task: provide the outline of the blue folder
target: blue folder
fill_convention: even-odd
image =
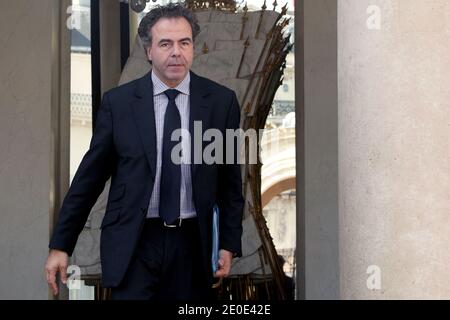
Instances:
[[[219,209],[216,203],[213,208],[213,216],[212,237],[212,253],[211,258],[213,273],[214,273],[218,270],[219,252]]]

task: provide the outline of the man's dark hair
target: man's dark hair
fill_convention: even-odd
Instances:
[[[140,23],[138,30],[138,33],[143,44],[146,49],[151,45],[152,39],[151,32],[151,28],[157,23],[159,19],[164,18],[177,18],[181,17],[186,19],[189,23],[191,25],[193,41],[195,41],[195,37],[200,33],[200,27],[198,24],[197,18],[195,16],[189,9],[182,4],[176,3],[170,3],[163,6],[157,6],[145,15],[145,16]]]

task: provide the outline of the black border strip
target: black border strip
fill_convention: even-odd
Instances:
[[[101,104],[101,71],[100,48],[100,7],[99,0],[91,0],[91,58],[92,90],[92,124],[94,129],[96,124],[97,114]]]
[[[130,55],[130,26],[129,7],[128,3],[120,3],[120,35],[121,57],[121,70],[123,70],[128,59]]]

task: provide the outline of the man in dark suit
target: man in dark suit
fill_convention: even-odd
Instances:
[[[181,5],[170,4],[153,10],[140,23],[139,32],[153,69],[144,77],[104,93],[90,147],[80,165],[60,210],[59,219],[50,242],[50,251],[45,268],[48,283],[57,295],[56,277],[59,271],[63,284],[67,281],[66,269],[78,237],[93,206],[107,181],[111,176],[111,186],[105,214],[101,227],[101,242],[102,286],[112,288],[112,299],[208,299],[214,278],[228,277],[233,256],[241,256],[241,246],[243,201],[240,167],[237,161],[238,146],[233,143],[234,163],[225,162],[229,148],[223,147],[223,163],[197,163],[193,157],[200,147],[200,154],[207,144],[194,138],[195,124],[201,124],[201,130],[216,129],[225,137],[225,130],[239,128],[240,110],[235,93],[229,89],[190,71],[194,54],[193,46],[199,27],[193,14]],[[212,238],[212,208],[216,203],[219,208],[219,237],[220,257],[218,270],[213,274],[211,262]],[[172,132],[180,129],[190,133],[191,143],[173,141]]]

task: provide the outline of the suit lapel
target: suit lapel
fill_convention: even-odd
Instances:
[[[136,95],[137,99],[133,102],[132,107],[135,120],[145,152],[146,157],[150,167],[153,179],[155,179],[156,167],[156,130],[154,110],[153,89],[153,84],[151,78],[151,73],[149,73],[139,81],[136,91]]]
[[[193,179],[200,164],[195,164],[194,158],[195,144],[196,144],[201,153],[201,157],[203,157],[203,132],[209,128],[210,124],[210,113],[211,109],[210,102],[208,98],[210,94],[208,83],[204,81],[198,76],[194,72],[190,71],[190,111],[189,130],[191,138],[191,167],[192,177]],[[194,132],[194,122],[197,122],[200,121],[202,128],[202,132],[200,137],[195,137]]]

